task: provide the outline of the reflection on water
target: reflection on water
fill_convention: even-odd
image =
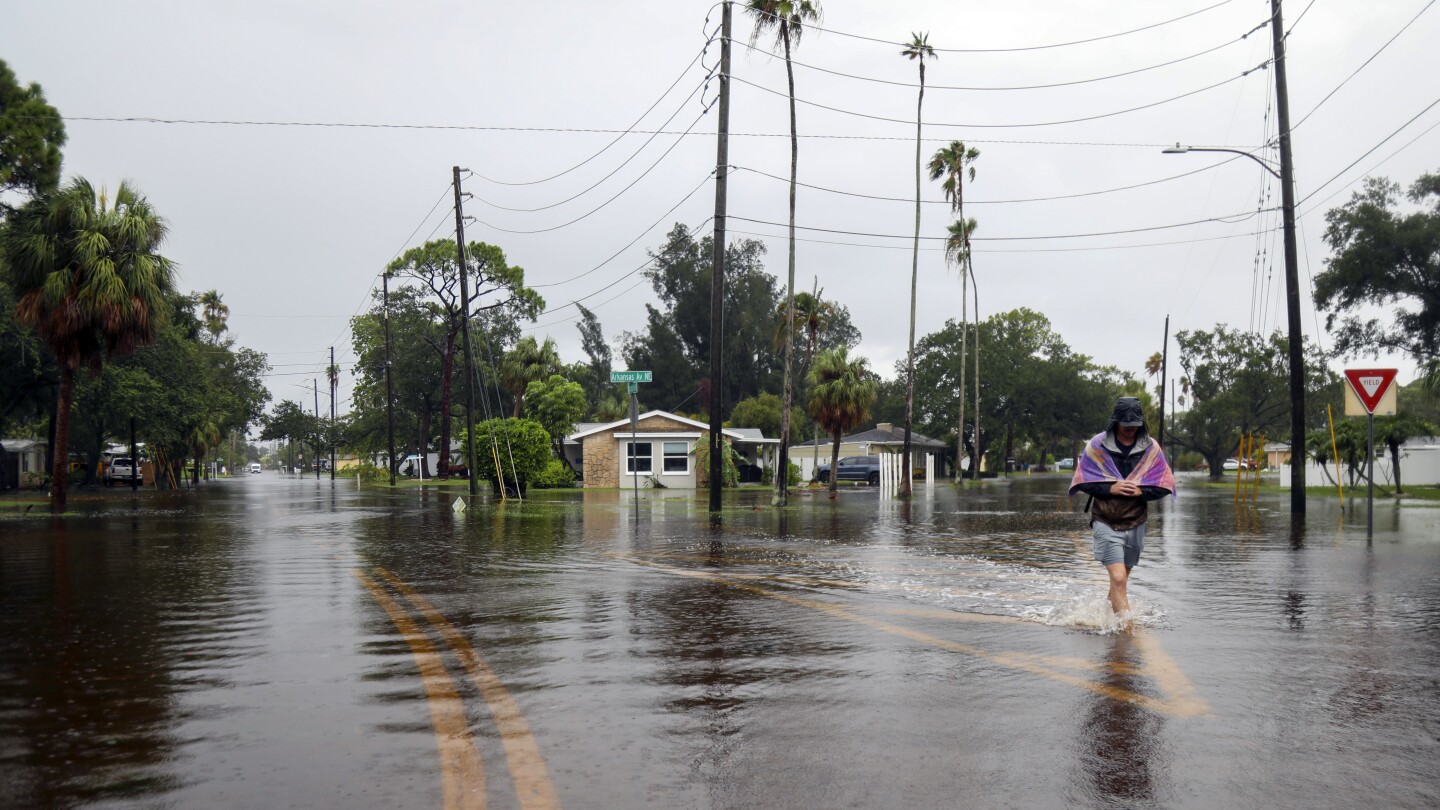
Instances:
[[[199,496],[103,501],[65,522],[0,521],[0,806],[276,806],[427,807],[438,804],[436,746],[409,646],[351,572],[383,567],[425,596],[488,660],[523,712],[569,806],[943,806],[1146,806],[1435,806],[1440,756],[1440,635],[1440,508],[1378,509],[1374,543],[1332,501],[1314,501],[1305,522],[1291,522],[1283,495],[1237,510],[1230,494],[1182,482],[1182,499],[1157,503],[1145,554],[1131,581],[1138,631],[1113,635],[1104,575],[1064,478],[1017,478],[958,493],[941,486],[904,504],[856,487],[835,500],[801,491],[788,511],[770,510],[766,491],[731,494],[718,524],[695,493],[676,491],[548,493],[500,504],[483,495],[457,514],[453,492],[356,490],[349,486],[259,476],[215,485]],[[473,690],[460,689],[497,806],[514,806],[502,742]]]

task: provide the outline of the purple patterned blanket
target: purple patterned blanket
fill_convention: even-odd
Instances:
[[[1079,485],[1086,483],[1117,481],[1123,479],[1115,462],[1103,445],[1106,435],[1103,431],[1092,438],[1079,458],[1069,491],[1073,495]],[[1160,444],[1152,439],[1127,479],[1142,486],[1156,486],[1166,488],[1173,497],[1176,493],[1175,479]]]

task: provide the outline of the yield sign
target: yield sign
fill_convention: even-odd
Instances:
[[[1398,370],[1394,369],[1346,369],[1344,373],[1351,387],[1365,409],[1367,413],[1374,413],[1385,395],[1392,386]]]

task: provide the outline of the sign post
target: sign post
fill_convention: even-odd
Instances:
[[[638,512],[638,458],[636,454],[638,423],[638,384],[642,382],[648,383],[653,381],[651,371],[647,370],[633,371],[629,370],[619,371],[611,370],[610,379],[612,384],[626,383],[630,397],[629,408],[629,418],[632,430],[632,439],[627,456],[632,479],[635,504]]]
[[[1368,419],[1367,464],[1367,540],[1373,536],[1374,418],[1376,413],[1393,416],[1396,412],[1396,393],[1393,385],[1398,369],[1346,369],[1344,373],[1349,384],[1346,393],[1346,415],[1366,415]]]

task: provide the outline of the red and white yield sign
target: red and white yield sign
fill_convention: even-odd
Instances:
[[[1355,402],[1350,396],[1346,396],[1346,415],[1393,415],[1396,411],[1394,382],[1398,369],[1346,369],[1344,373],[1349,383],[1349,393],[1353,393]]]

